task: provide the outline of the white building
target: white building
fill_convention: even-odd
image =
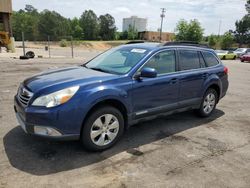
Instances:
[[[136,16],[133,16],[129,18],[123,18],[123,29],[121,30],[126,31],[128,31],[129,27],[130,26],[139,32],[146,31],[147,25],[147,19],[145,18],[140,18]]]

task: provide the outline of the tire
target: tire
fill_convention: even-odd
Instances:
[[[236,56],[234,56],[233,60],[236,60]]]
[[[123,134],[124,130],[124,118],[120,111],[117,109],[113,107],[109,106],[105,106],[100,108],[99,108],[92,112],[85,122],[82,129],[81,140],[81,141],[83,145],[87,150],[94,151],[100,151],[105,150],[111,147],[120,139]]]
[[[244,60],[241,60],[241,62],[244,62]]]
[[[19,56],[20,60],[28,60],[30,58],[27,56],[20,56],[20,58]]]
[[[223,55],[222,60],[226,60],[226,57],[224,56]]]
[[[30,58],[34,58],[35,57],[35,53],[32,51],[28,51],[26,54],[26,56]]]
[[[201,104],[199,109],[197,111],[199,116],[202,117],[208,117],[212,114],[216,107],[218,100],[218,94],[215,89],[211,88],[209,88],[206,92],[204,96]]]

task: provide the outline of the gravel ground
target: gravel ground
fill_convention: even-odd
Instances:
[[[80,64],[85,60],[91,58],[94,54],[85,52],[85,58],[69,59],[36,59],[25,61],[0,56],[0,187],[47,187],[105,187],[109,188],[116,187],[190,187],[194,188],[207,187],[250,187],[250,80],[250,63],[241,63],[237,61],[225,61],[224,63],[229,67],[230,87],[226,96],[219,104],[216,111],[210,118],[200,119],[190,112],[173,115],[139,124],[129,129],[119,143],[110,150],[99,153],[91,153],[84,150],[78,142],[53,142],[32,137],[26,135],[18,125],[13,108],[13,98],[21,81],[27,77],[50,68],[68,66]]]

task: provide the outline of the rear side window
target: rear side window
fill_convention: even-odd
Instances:
[[[206,63],[207,65],[207,67],[215,66],[215,65],[219,64],[219,63],[217,59],[212,53],[208,52],[202,52]]]
[[[180,50],[179,53],[179,65],[180,71],[186,70],[199,69],[200,67],[200,62],[199,55],[197,51],[187,50]]]

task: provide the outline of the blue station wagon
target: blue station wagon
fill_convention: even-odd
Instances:
[[[50,138],[68,140],[79,139],[87,149],[96,151],[108,149],[118,141],[129,126],[159,116],[190,110],[194,110],[202,117],[207,117],[211,115],[220,99],[225,96],[228,88],[228,69],[221,62],[214,50],[198,44],[170,42],[165,44],[151,43],[128,44],[113,48],[99,55],[83,65],[44,72],[27,79],[21,83],[14,101],[14,107],[17,119],[19,123],[27,134]]]

